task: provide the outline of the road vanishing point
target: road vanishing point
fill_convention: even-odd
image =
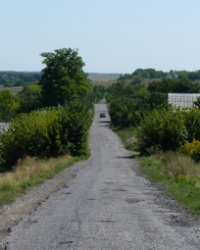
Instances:
[[[166,195],[164,190],[156,186],[146,179],[139,173],[137,161],[133,158],[133,153],[125,149],[117,135],[110,128],[110,119],[108,113],[105,119],[99,117],[101,112],[107,113],[107,107],[105,103],[95,105],[95,116],[90,131],[90,137],[91,157],[87,160],[76,163],[72,168],[78,165],[82,165],[71,180],[66,180],[66,184],[58,190],[54,192],[32,212],[23,216],[20,220],[18,224],[13,227],[7,238],[7,244],[5,249],[14,250],[128,250],[189,250],[200,249],[200,228],[198,224],[194,222],[190,223],[187,216],[187,212],[183,209],[179,208],[179,204],[173,199]]]

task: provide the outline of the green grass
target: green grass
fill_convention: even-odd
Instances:
[[[137,132],[136,128],[132,127],[127,128],[122,130],[123,129],[113,129],[116,134],[117,132],[117,135],[121,138],[122,142],[125,146],[127,149],[135,151],[136,149],[137,151],[136,143],[137,139],[136,141],[136,130]]]
[[[141,172],[153,182],[161,184],[166,187],[166,190],[175,198],[182,203],[199,217],[200,215],[200,193],[199,182],[200,180],[195,178],[189,178],[185,175],[178,175],[175,177],[166,175],[164,166],[152,157],[143,157],[138,159],[139,163],[140,161],[140,166]]]
[[[55,159],[48,161],[39,162],[39,163],[34,160],[30,159],[26,160],[24,166],[24,163],[20,163],[13,172],[9,173],[1,174],[0,177],[0,205],[8,204],[14,201],[14,199],[24,193],[28,189],[36,186],[42,184],[46,179],[51,179],[60,172],[74,164],[76,162],[84,158],[80,157],[69,157],[59,162],[59,159]],[[34,169],[32,168],[34,164]],[[31,171],[31,173],[27,173]]]
[[[7,182],[0,186],[0,205],[7,204],[14,200],[18,195],[22,193],[22,192],[21,188],[9,182]]]
[[[55,176],[60,172],[65,169],[69,167],[79,159],[80,158],[73,158],[68,161],[69,162],[62,163],[55,165],[55,167],[45,170],[39,173],[39,174],[32,178],[28,180],[22,181],[19,183],[19,187],[25,190],[28,188],[36,186],[42,184],[45,180],[50,179],[51,179]]]
[[[175,198],[196,214],[196,216],[200,217],[200,163],[196,163],[189,157],[179,153],[175,152],[169,152],[165,153],[161,153],[155,156],[145,157],[137,157],[137,159],[140,164],[140,170],[147,178],[153,182],[158,183],[164,186],[170,195]],[[136,138],[135,136],[136,130],[131,128],[123,130],[114,130],[119,136],[124,144],[128,149],[134,150],[134,144],[130,147],[130,138]]]

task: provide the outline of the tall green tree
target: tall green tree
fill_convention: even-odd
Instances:
[[[0,121],[3,122],[8,122],[14,117],[15,117],[19,109],[19,107],[20,105],[18,100],[15,95],[14,95],[8,90],[2,90],[4,91],[0,91]]]
[[[36,84],[31,84],[24,87],[17,95],[18,98],[20,102],[20,112],[29,112],[40,107],[41,107],[41,86],[35,83]]]
[[[63,49],[54,50],[54,52],[45,52],[40,55],[44,58],[43,63],[47,65],[42,71],[41,79],[39,83],[42,88],[42,98],[44,106],[53,106],[62,105],[71,100],[76,98],[80,98],[86,95],[89,91],[91,87],[91,83],[87,81],[87,74],[84,73],[83,69],[84,63],[79,55],[77,50],[63,48]]]

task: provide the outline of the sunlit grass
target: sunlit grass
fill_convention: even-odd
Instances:
[[[172,177],[178,177],[179,175],[183,175],[188,177],[189,178],[194,179],[192,178],[200,179],[200,163],[198,163],[193,160],[188,156],[184,155],[180,153],[172,152],[166,152],[161,158],[161,163],[163,164],[165,173],[169,176]]]
[[[151,180],[158,183],[163,184],[171,195],[184,204],[194,212],[195,212],[197,216],[200,216],[200,164],[195,162],[187,156],[181,155],[178,153],[171,152],[161,156],[155,156],[138,158],[140,164],[140,168],[143,174],[144,174]]]
[[[200,163],[195,162],[188,156],[182,154],[178,152],[170,152],[162,153],[160,152],[159,154],[147,157],[137,157],[137,159],[140,164],[140,170],[147,178],[156,183],[159,183],[166,187],[169,193],[179,201],[181,202],[192,211],[200,218]],[[120,137],[122,141],[127,148],[131,150],[135,150],[136,138],[135,134],[137,130],[131,129],[126,129],[119,131],[115,131]],[[133,143],[129,144],[131,140]]]
[[[0,174],[0,205],[12,202],[14,198],[26,191],[29,188],[38,185],[42,183],[47,179],[53,178],[59,172],[73,164],[73,163],[79,159],[68,155],[57,158],[53,158],[46,160],[42,160],[34,158],[28,157],[18,162],[18,163],[12,172],[9,172]]]
[[[136,134],[136,128],[132,127],[128,128],[122,130],[114,129],[114,130],[118,135],[121,139],[126,148],[130,150],[135,150],[133,151],[137,150],[136,141],[137,143]]]

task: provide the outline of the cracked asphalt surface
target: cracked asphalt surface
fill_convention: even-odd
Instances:
[[[81,250],[175,250],[189,250],[200,249],[200,230],[199,221],[193,217],[190,213],[174,200],[167,195],[164,190],[146,180],[143,176],[139,174],[137,162],[132,157],[132,152],[126,150],[121,143],[119,138],[113,133],[109,127],[109,115],[105,118],[99,118],[100,112],[106,112],[107,108],[105,104],[99,104],[95,106],[95,116],[90,131],[91,156],[88,160],[77,163],[69,170],[75,173],[71,177],[63,180],[61,185],[56,188],[43,198],[43,202],[39,202],[22,213],[15,220],[15,224],[10,228],[4,240],[7,244],[1,249],[18,250],[62,250],[66,249]],[[26,203],[21,201],[22,205],[26,207]],[[40,190],[36,195],[40,196]],[[11,210],[15,211],[13,205]],[[31,200],[27,198],[27,203]]]

